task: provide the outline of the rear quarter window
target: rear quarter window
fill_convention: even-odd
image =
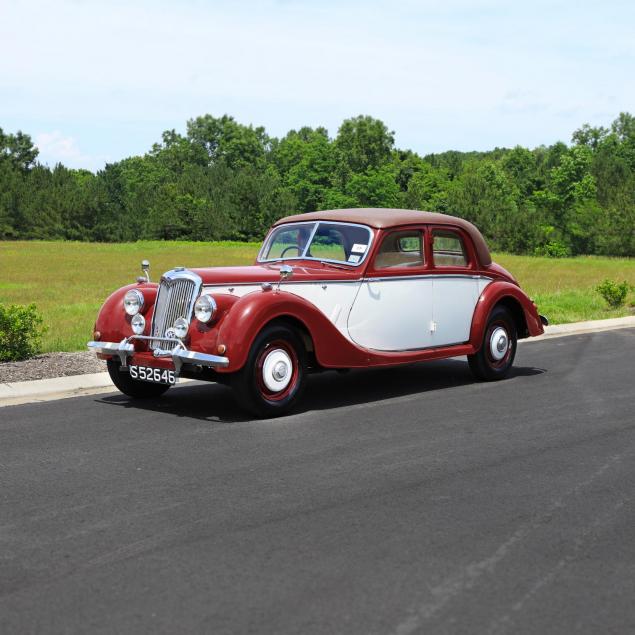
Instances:
[[[433,241],[433,259],[436,267],[466,267],[468,264],[468,257],[462,237],[457,232],[450,230],[433,230],[432,243]]]

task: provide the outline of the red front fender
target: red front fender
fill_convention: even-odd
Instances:
[[[496,281],[489,284],[482,293],[477,303],[471,325],[470,342],[477,350],[481,347],[482,341],[489,316],[492,310],[497,304],[502,303],[508,307],[516,321],[519,339],[542,334],[544,330],[536,307],[526,294],[517,285],[503,281]]]
[[[100,341],[118,342],[132,334],[130,323],[131,317],[126,314],[123,308],[123,299],[127,291],[131,289],[138,289],[144,294],[145,304],[142,312],[148,323],[151,322],[153,309],[158,288],[158,284],[152,283],[138,283],[125,286],[115,291],[106,299],[99,312],[95,324],[95,330],[100,332]],[[92,335],[87,339],[92,339]]]

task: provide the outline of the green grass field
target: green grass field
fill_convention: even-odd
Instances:
[[[0,242],[0,303],[11,304],[35,303],[42,314],[48,329],[43,341],[44,351],[64,351],[81,350],[91,335],[95,316],[104,299],[116,288],[134,281],[140,272],[139,263],[144,258],[150,259],[152,276],[156,281],[162,272],[179,265],[191,267],[252,264],[259,247],[256,243],[226,243],[146,242],[116,244],[61,242]],[[514,274],[528,294],[536,300],[541,312],[549,317],[552,323],[560,323],[623,316],[632,312],[633,292],[627,298],[627,307],[611,311],[593,288],[604,279],[625,280],[635,285],[635,259],[584,257],[560,260],[545,258],[496,254],[494,259]]]

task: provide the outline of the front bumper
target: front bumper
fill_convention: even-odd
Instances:
[[[189,364],[217,368],[226,368],[229,364],[229,359],[225,357],[207,354],[188,350],[181,340],[134,335],[117,342],[109,342],[91,341],[87,343],[87,347],[97,353],[119,357],[122,367],[127,367],[128,358],[135,355],[134,340],[156,341],[165,342],[173,346],[176,341],[176,346],[171,350],[166,350],[159,348],[154,349],[153,354],[154,358],[171,359],[174,365],[176,374],[180,373],[183,364]]]

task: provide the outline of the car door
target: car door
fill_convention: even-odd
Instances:
[[[430,330],[432,318],[432,281],[426,268],[425,247],[425,233],[423,228],[403,228],[386,233],[376,252],[367,274],[360,287],[348,317],[348,332],[351,339],[362,347],[383,351],[400,351],[426,348],[432,345],[432,334]]]
[[[432,345],[436,347],[463,343],[468,341],[475,307],[481,292],[486,283],[478,274],[476,269],[474,251],[467,235],[457,228],[441,226],[430,228],[429,241],[433,271],[432,282]]]

